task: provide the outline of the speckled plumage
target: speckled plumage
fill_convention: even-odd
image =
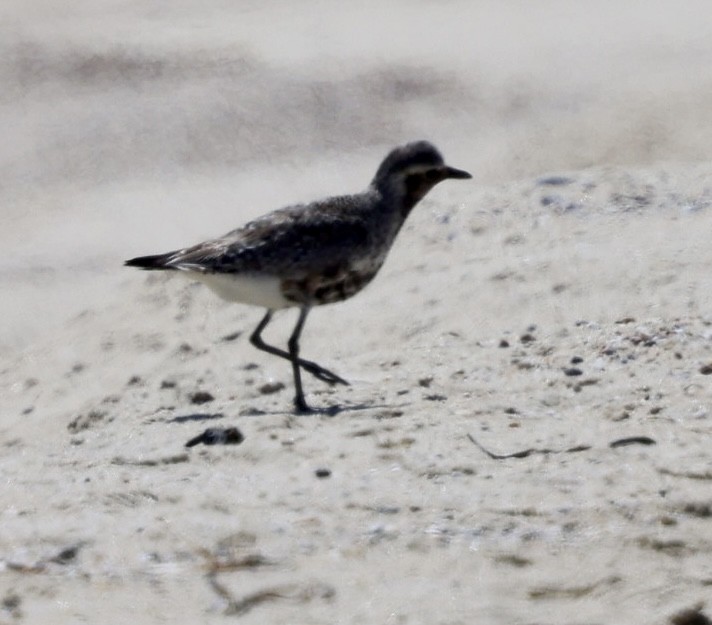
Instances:
[[[397,234],[411,210],[434,185],[447,178],[470,178],[466,172],[446,166],[439,152],[429,142],[419,141],[394,149],[383,161],[370,185],[363,193],[329,198],[308,204],[292,206],[274,211],[220,237],[183,249],[159,255],[140,257],[127,261],[125,265],[154,270],[175,270],[204,283],[225,299],[266,307],[269,311],[251,339],[254,346],[292,361],[297,393],[295,400],[298,409],[307,410],[301,389],[300,368],[323,380],[332,383],[347,383],[331,372],[298,357],[298,337],[309,309],[314,306],[345,300],[358,292],[372,280],[380,269]],[[302,311],[287,353],[261,342],[260,332],[269,321],[273,310],[297,305]]]

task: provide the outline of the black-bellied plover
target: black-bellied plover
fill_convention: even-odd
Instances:
[[[349,384],[344,379],[314,362],[300,358],[299,339],[310,309],[314,306],[342,301],[356,294],[372,280],[380,269],[397,234],[412,209],[435,185],[446,179],[469,179],[470,173],[447,166],[438,150],[428,142],[419,140],[394,149],[382,162],[367,190],[359,194],[333,197],[303,205],[292,206],[271,212],[222,237],[163,254],[140,257],[126,261],[126,265],[149,270],[177,270],[205,284],[226,300],[264,307],[268,310],[249,339],[256,348],[291,362],[296,394],[294,400],[297,411],[310,411],[304,396],[301,379],[301,369],[329,384]],[[297,307],[301,310],[286,351],[265,343],[261,335],[277,309]]]

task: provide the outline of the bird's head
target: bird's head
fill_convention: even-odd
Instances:
[[[416,204],[438,183],[447,179],[468,179],[472,177],[468,172],[451,167],[445,164],[442,156],[432,144],[426,141],[417,141],[398,147],[391,151],[381,164],[371,184],[376,189],[384,195],[402,203],[405,217]]]

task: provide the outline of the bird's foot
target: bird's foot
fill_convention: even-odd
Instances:
[[[315,412],[306,402],[303,395],[299,394],[294,397],[295,412],[298,414],[309,414]]]
[[[340,384],[349,386],[350,383],[334,373],[311,361],[301,360],[299,363],[302,369],[306,371],[318,379],[331,385]]]

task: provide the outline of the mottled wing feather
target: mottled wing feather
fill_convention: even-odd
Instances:
[[[369,231],[362,215],[344,210],[343,201],[349,198],[333,198],[320,204],[285,208],[253,221],[223,237],[205,242],[176,252],[166,264],[179,269],[211,273],[227,273],[258,272],[286,277],[299,277],[367,255],[369,244]]]

